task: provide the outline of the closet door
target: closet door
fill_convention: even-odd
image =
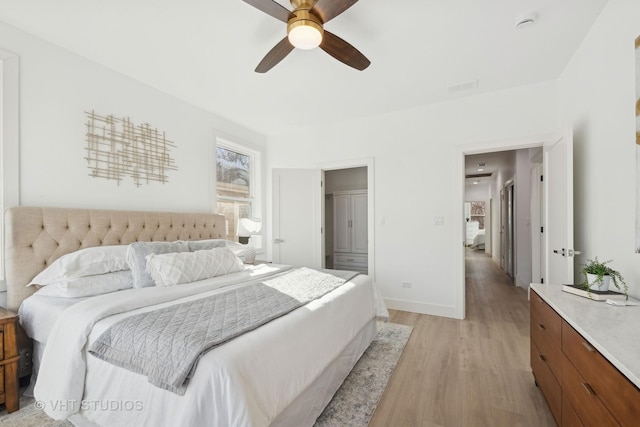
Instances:
[[[334,195],[334,252],[351,252],[350,235],[350,212],[351,204],[349,195]]]
[[[354,194],[349,197],[351,197],[351,201],[350,205],[351,209],[351,253],[368,253],[368,237],[367,214],[367,194]]]

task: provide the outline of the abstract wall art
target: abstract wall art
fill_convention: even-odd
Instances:
[[[166,138],[165,132],[161,132],[147,123],[135,124],[127,117],[118,118],[112,115],[103,116],[93,112],[85,112],[87,117],[86,128],[86,160],[92,177],[116,181],[119,186],[126,177],[132,178],[134,184],[139,187],[143,184],[148,184],[153,181],[164,183],[168,182],[168,171],[177,171],[177,167],[171,155],[171,149],[175,148],[175,144]]]

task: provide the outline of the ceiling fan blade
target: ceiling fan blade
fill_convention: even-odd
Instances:
[[[358,70],[364,70],[370,65],[370,61],[360,52],[350,44],[337,36],[325,30],[320,48],[336,59]]]
[[[258,65],[255,70],[255,72],[260,73],[264,73],[268,71],[276,65],[290,53],[294,48],[289,41],[287,36],[271,49]]]
[[[293,13],[278,3],[272,0],[242,0],[246,3],[251,5],[265,13],[283,22],[287,23],[289,18]]]
[[[350,7],[359,0],[319,0],[313,8],[312,11],[315,15],[319,17],[323,23],[325,23],[339,15]]]

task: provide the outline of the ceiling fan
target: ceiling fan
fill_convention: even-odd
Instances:
[[[272,0],[242,0],[269,15],[287,24],[287,36],[277,44],[262,60],[254,70],[259,73],[265,73],[275,66],[295,48],[308,50],[319,47],[336,59],[358,70],[364,70],[370,65],[370,61],[360,52],[350,44],[323,28],[324,24],[342,13],[359,0],[289,0],[294,10],[290,11],[278,3]]]

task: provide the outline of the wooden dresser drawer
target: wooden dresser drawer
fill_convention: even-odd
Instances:
[[[561,328],[562,321],[559,315],[536,294],[533,291],[531,296],[530,321],[530,333],[531,339],[535,342],[538,349],[545,361],[551,369],[557,380],[560,381],[562,365]]]
[[[557,424],[561,425],[562,391],[559,381],[555,377],[534,342],[532,340],[531,345],[531,365],[533,373],[538,385],[544,396]]]
[[[561,326],[562,320],[555,310],[548,305],[542,298],[533,291],[532,290],[530,299],[531,311],[539,321],[543,322],[543,326],[545,327],[545,332],[550,336],[553,341],[561,342]]]
[[[562,345],[563,351],[595,393],[606,406],[621,425],[626,426],[636,426],[640,424],[640,390],[625,377],[607,360],[596,350],[570,325],[564,320],[562,326]]]
[[[566,394],[563,394],[562,405],[562,427],[584,427],[584,425],[581,421],[575,410],[569,401]]]
[[[4,360],[4,335],[2,327],[4,325],[0,325],[0,361]]]
[[[585,379],[579,373],[568,358],[564,356],[562,371],[562,391],[572,406],[578,409],[582,423],[587,427],[595,427],[618,426],[620,425],[598,397],[597,393],[593,390]]]

